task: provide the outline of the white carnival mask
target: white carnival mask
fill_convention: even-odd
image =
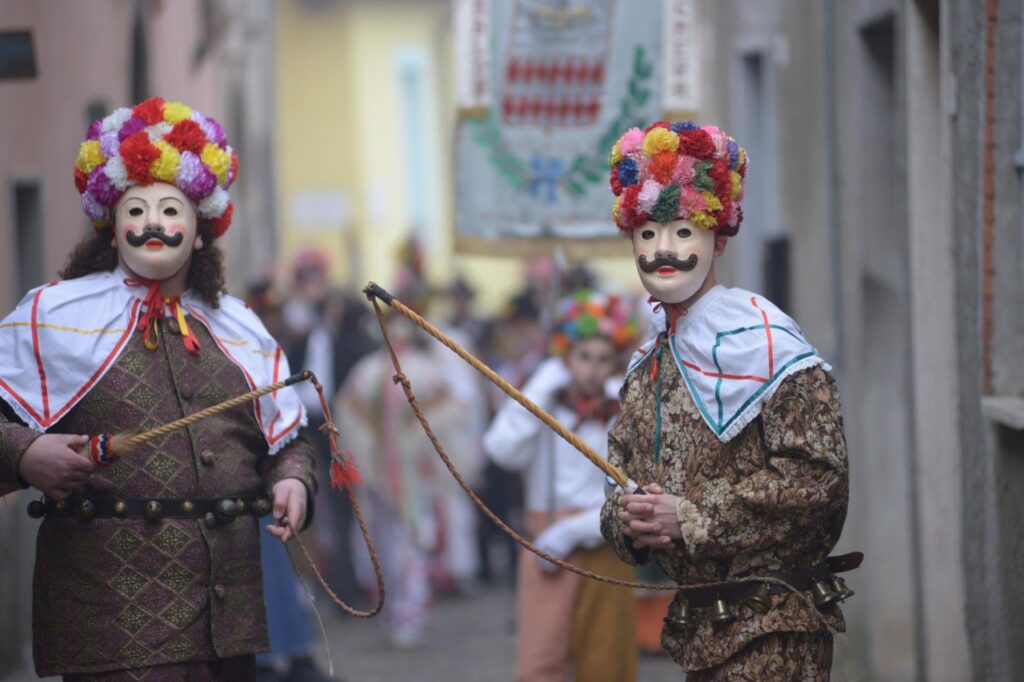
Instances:
[[[189,264],[193,251],[202,248],[202,239],[197,233],[197,214],[194,205],[176,186],[166,183],[158,182],[147,186],[135,186],[128,189],[115,206],[114,239],[120,262],[132,274],[149,280],[162,281],[173,276]]]
[[[631,231],[633,250],[639,276],[645,289],[656,299],[664,303],[678,303],[688,300],[700,290],[708,275],[715,257],[715,232],[695,227],[689,220],[679,219],[665,224],[649,221]]]

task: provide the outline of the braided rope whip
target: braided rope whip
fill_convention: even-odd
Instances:
[[[208,417],[216,415],[302,381],[310,381],[318,394],[325,422],[320,428],[328,440],[332,461],[340,464],[344,460],[345,467],[354,467],[354,463],[344,455],[337,441],[339,432],[333,421],[322,385],[312,371],[304,370],[276,383],[240,395],[199,411],[193,414],[142,433],[113,436],[111,462],[136,446],[164,436],[174,431],[188,426]],[[377,603],[370,610],[359,610],[345,603],[328,585],[299,534],[298,530],[292,526],[293,537],[319,583],[335,604],[348,614],[362,618],[371,618],[382,610],[385,598],[385,586],[383,573],[379,558],[371,538],[352,485],[342,485],[351,505],[373,567],[377,588]],[[281,520],[290,526],[286,519]]]
[[[376,301],[383,300],[455,353],[559,435],[623,488],[628,486],[629,480],[625,473],[608,461],[546,411],[534,403],[485,364],[463,348],[456,342],[374,283],[370,282],[363,291],[371,301],[377,310],[378,321],[380,325],[397,371],[399,371],[397,360],[389,342],[386,326]]]
[[[676,591],[685,589],[712,588],[740,582],[763,582],[783,586],[799,598],[831,629],[824,616],[804,593],[780,579],[769,576],[752,576],[738,577],[725,581],[681,584],[647,583],[614,578],[593,572],[559,558],[539,548],[513,529],[492,511],[465,481],[440,442],[418,404],[409,379],[402,371],[399,359],[391,341],[386,320],[379,304],[382,300],[457,354],[569,442],[592,461],[596,458],[609,466],[600,468],[618,481],[629,481],[625,474],[592,451],[553,417],[530,400],[453,340],[371,281],[363,291],[372,304],[382,333],[385,345],[395,370],[393,381],[401,386],[416,418],[434,449],[458,484],[485,516],[523,548],[565,570],[589,579],[628,588],[663,591]]]
[[[278,390],[305,380],[315,380],[313,373],[307,370],[293,375],[281,381],[246,393],[227,400],[182,418],[142,433],[125,435],[118,438],[118,444],[124,448],[130,450],[136,446],[167,435],[179,429],[184,428],[210,416],[214,416]]]

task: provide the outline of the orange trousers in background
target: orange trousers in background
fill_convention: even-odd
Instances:
[[[636,625],[635,600],[632,590],[594,581],[560,569],[550,573],[542,571],[533,555],[525,551],[520,554],[518,572],[518,660],[516,680],[520,682],[563,682],[570,668],[578,682],[635,682],[637,674],[638,654],[635,630]],[[578,550],[569,557],[570,562],[599,574],[622,579],[632,579],[634,570],[619,559],[610,547],[604,546],[593,550]]]

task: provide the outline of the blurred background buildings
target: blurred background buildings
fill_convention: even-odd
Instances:
[[[698,122],[718,124],[748,149],[751,159],[743,229],[724,257],[720,281],[762,292],[795,317],[835,370],[842,388],[853,479],[850,513],[839,550],[862,549],[868,558],[850,582],[858,594],[846,607],[850,631],[839,648],[848,680],[1024,680],[1024,574],[1018,568],[1024,547],[1024,257],[1022,218],[1022,2],[1010,0],[693,0],[699,39]],[[427,279],[441,288],[458,273],[477,290],[480,310],[495,311],[529,277],[521,259],[457,252],[452,227],[455,203],[453,2],[439,0],[0,0],[0,273],[0,309],[10,310],[27,289],[54,277],[71,245],[89,231],[70,177],[75,150],[90,120],[151,95],[187,102],[222,121],[242,160],[235,227],[226,235],[230,289],[275,276],[287,285],[288,264],[301,247],[314,246],[328,254],[331,279],[353,292],[368,279],[393,282],[399,246],[415,234],[423,248]],[[0,679],[29,661],[29,601],[35,522],[25,517],[25,493],[0,507]],[[625,243],[621,256],[586,263],[612,287],[639,290]]]

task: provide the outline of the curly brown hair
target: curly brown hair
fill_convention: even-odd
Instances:
[[[186,287],[212,308],[219,307],[219,295],[225,292],[224,279],[223,252],[214,243],[213,229],[208,221],[200,220],[198,230],[205,247],[193,253],[187,276]],[[84,239],[75,246],[62,269],[57,273],[61,279],[68,280],[99,272],[108,272],[114,269],[118,262],[117,250],[111,244],[111,233],[106,228]]]

